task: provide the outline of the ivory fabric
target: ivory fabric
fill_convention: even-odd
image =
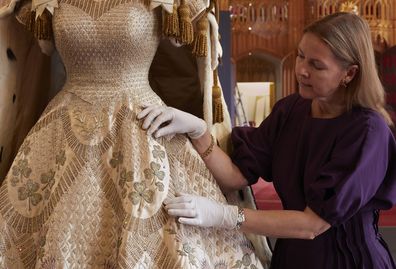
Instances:
[[[182,135],[158,139],[148,136],[135,117],[143,105],[163,103],[151,89],[148,80],[148,71],[160,39],[160,9],[151,10],[139,1],[117,0],[61,0],[54,13],[53,24],[56,47],[65,64],[67,79],[62,91],[52,100],[23,143],[0,190],[0,267],[9,269],[18,268],[206,268],[262,268],[250,242],[237,230],[204,229],[179,224],[165,213],[162,202],[167,197],[173,197],[177,191],[206,196],[214,200],[227,203],[218,186],[187,138]]]

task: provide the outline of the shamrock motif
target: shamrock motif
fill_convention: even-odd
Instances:
[[[12,177],[10,181],[12,186],[14,187],[18,186],[17,185],[20,181],[18,177]]]
[[[121,188],[125,188],[124,187],[127,182],[132,182],[133,180],[133,173],[134,172],[130,171],[127,172],[125,168],[123,168],[120,174],[119,185]]]
[[[35,205],[34,206],[38,205],[39,202],[42,201],[42,195],[36,192],[39,190],[39,184],[30,179],[29,179],[23,187],[18,188],[18,199],[23,201],[24,200],[28,199],[29,203],[29,212],[31,209],[31,204]]]
[[[128,197],[132,202],[135,206],[136,205],[140,203],[142,199],[146,202],[148,203],[152,203],[153,202],[154,192],[146,187],[145,183],[141,182],[137,182],[133,184],[133,186],[136,191],[131,192]]]
[[[155,184],[160,192],[163,192],[164,190],[164,184],[160,182],[156,182]]]
[[[28,167],[28,161],[25,159],[21,159],[23,160],[19,160],[16,166],[13,167],[12,171],[12,175],[17,177],[19,176],[27,178],[29,177],[32,171],[31,168]]]
[[[257,269],[257,266],[253,264],[251,259],[250,254],[246,253],[245,253],[241,260],[237,260],[236,264],[231,268],[233,268],[253,269]]]
[[[197,266],[196,256],[195,258],[194,254],[195,250],[193,247],[191,247],[189,243],[184,243],[182,249],[183,250],[177,250],[180,256],[187,256],[189,260],[189,263],[195,266]]]
[[[244,254],[244,256],[242,258],[242,264],[245,266],[249,266],[252,262],[249,254]]]
[[[110,161],[110,165],[114,168],[115,168],[119,165],[123,163],[123,156],[121,152],[122,151],[117,151],[119,152],[113,152],[113,157]]]
[[[162,161],[165,157],[165,151],[161,150],[161,147],[157,145],[156,146],[155,144],[154,149],[152,152],[154,158],[156,159],[160,159]]]
[[[161,167],[160,164],[154,162],[150,162],[150,168],[145,169],[144,171],[145,177],[147,180],[151,180],[157,178],[160,180],[163,180],[165,176],[165,172],[161,171],[160,170]]]
[[[30,151],[31,150],[30,145],[30,141],[28,140],[26,140],[22,145],[20,148],[20,152],[23,152],[24,155],[27,155]]]
[[[65,164],[66,158],[65,150],[63,150],[57,155],[56,156],[56,164],[61,165],[59,166],[63,166]]]
[[[48,186],[50,190],[51,189],[55,183],[55,172],[51,169],[50,171],[41,175],[41,179],[40,180],[42,184],[46,184],[44,185],[46,186],[42,187],[42,190],[46,189]]]

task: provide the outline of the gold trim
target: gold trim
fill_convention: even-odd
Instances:
[[[36,252],[32,251],[31,250],[35,248],[35,243],[31,236],[27,234],[16,234],[14,230],[7,225],[6,228],[5,234],[6,240],[8,240],[14,244],[14,248],[16,248],[16,251],[19,252],[19,257],[24,266],[24,268],[34,268],[36,263]]]
[[[182,268],[181,263],[181,259],[176,259],[177,255],[173,255],[168,248],[164,243],[159,233],[155,233],[147,237],[143,237],[137,236],[132,238],[128,236],[128,243],[127,241],[125,247],[123,251],[129,254],[125,256],[125,253],[121,253],[118,260],[120,268],[125,269],[130,268],[134,268],[136,264],[141,258],[145,251],[151,257],[153,257],[153,267],[158,268],[177,269]],[[132,242],[132,245],[128,244]]]
[[[108,12],[112,9],[120,5],[125,4],[132,2],[139,2],[145,5],[145,6],[149,6],[148,1],[144,0],[111,0],[113,1],[107,0],[102,1],[88,0],[60,0],[59,3],[63,3],[71,5],[83,11],[93,18],[94,20],[98,19],[103,15]]]
[[[29,133],[28,136],[32,133],[35,133],[41,130],[42,128],[47,126],[55,120],[61,117],[65,113],[66,109],[65,107],[61,107],[61,108],[52,112],[51,112],[42,119],[35,124],[35,125]]]
[[[150,218],[146,219],[142,219],[136,218],[130,215],[126,215],[126,219],[124,222],[124,229],[131,231],[140,236],[146,237],[153,233],[157,232],[165,225],[169,218],[169,217],[165,210],[163,206],[161,206],[161,207],[156,214],[152,215]]]

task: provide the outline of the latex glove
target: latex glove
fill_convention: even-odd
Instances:
[[[164,200],[165,208],[170,216],[179,217],[178,221],[183,224],[193,225],[203,227],[214,227],[230,229],[236,228],[238,213],[238,207],[230,205],[218,203],[205,197],[186,194],[182,194],[182,195],[172,199],[168,199]]]
[[[180,133],[185,133],[191,138],[195,139],[200,137],[206,132],[207,126],[205,121],[193,115],[171,107],[164,106],[160,106],[152,105],[154,106],[149,106],[143,109],[137,116],[138,119],[144,119],[142,126],[143,129],[148,129],[147,133],[150,135],[153,134],[156,138],[161,137],[167,135],[172,135]]]

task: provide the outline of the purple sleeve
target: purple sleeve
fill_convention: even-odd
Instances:
[[[390,207],[394,204],[396,196],[395,141],[388,127],[383,120],[377,115],[369,118],[367,122],[358,126],[352,126],[344,134],[335,145],[334,150],[329,160],[324,164],[315,181],[306,189],[307,205],[322,218],[332,225],[338,225],[346,221],[364,207],[366,207],[377,199],[382,200],[382,208]],[[385,192],[382,190],[385,183],[388,185]]]
[[[283,99],[276,103],[270,115],[262,122],[258,128],[248,127],[235,127],[232,131],[231,137],[233,148],[233,152],[231,157],[233,162],[237,166],[248,181],[250,185],[256,183],[259,177],[261,177],[268,181],[272,181],[271,165],[272,167],[272,150],[276,136],[285,118],[287,105]]]

